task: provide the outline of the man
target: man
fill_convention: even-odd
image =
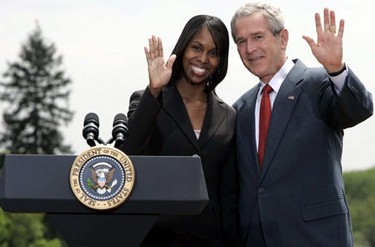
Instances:
[[[290,60],[286,54],[289,32],[285,29],[282,14],[279,9],[266,4],[250,4],[241,6],[231,20],[232,35],[243,63],[248,70],[260,79],[259,83],[235,102],[234,106],[237,112],[237,151],[240,180],[240,191],[239,206],[242,236],[245,246],[289,247],[296,246],[300,247],[353,246],[352,230],[348,204],[345,195],[341,164],[343,137],[343,129],[354,126],[368,118],[373,114],[372,96],[343,61],[342,40],[344,29],[344,20],[340,21],[337,29],[334,11],[324,9],[324,21],[323,26],[319,14],[315,15],[317,35],[317,43],[309,37],[304,36],[317,60],[322,64],[323,68],[308,68],[299,60]],[[262,113],[267,111],[267,106],[270,119]]]

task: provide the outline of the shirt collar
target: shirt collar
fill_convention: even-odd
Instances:
[[[281,68],[274,76],[268,84],[272,87],[273,91],[277,94],[280,88],[283,81],[284,81],[288,74],[290,72],[294,65],[293,61],[289,59],[287,59],[283,66]],[[261,85],[260,90],[259,89],[260,93],[265,85],[265,83],[261,82],[260,81]]]

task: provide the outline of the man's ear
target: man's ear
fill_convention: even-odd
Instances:
[[[280,33],[279,35],[280,37],[282,48],[284,50],[286,50],[287,44],[288,44],[289,34],[288,30],[285,27]]]

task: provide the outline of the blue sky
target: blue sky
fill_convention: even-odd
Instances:
[[[114,116],[119,112],[127,113],[129,97],[134,90],[146,88],[148,81],[147,66],[142,47],[147,45],[147,38],[153,34],[163,38],[165,56],[169,55],[185,23],[193,16],[199,14],[210,14],[220,17],[230,30],[230,20],[235,10],[247,1],[229,0],[166,0],[158,1],[152,0],[124,1],[114,0],[0,0],[0,73],[4,72],[7,67],[6,61],[15,62],[20,51],[21,43],[25,42],[28,36],[35,28],[37,20],[42,29],[44,38],[48,41],[54,42],[57,48],[57,53],[63,56],[63,66],[67,76],[73,80],[73,89],[70,102],[71,108],[76,113],[73,122],[63,130],[66,135],[66,143],[72,144],[74,151],[79,153],[88,147],[82,137],[83,119],[88,112],[96,112],[100,118],[100,135],[105,141],[110,138]],[[302,38],[302,34],[315,38],[314,12],[322,13],[324,6],[336,10],[337,19],[345,18],[346,24],[344,35],[344,58],[347,64],[360,77],[367,88],[375,95],[375,85],[372,73],[374,67],[375,47],[375,36],[372,21],[375,8],[371,0],[365,0],[358,3],[351,0],[292,0],[287,1],[275,0],[267,2],[280,6],[285,13],[286,25],[290,35],[287,53],[290,58],[300,58],[307,66],[319,66],[306,43]],[[363,123],[345,131],[343,162],[344,171],[369,168],[375,165],[374,145],[375,139],[375,116]],[[242,65],[233,42],[231,42],[228,74],[224,81],[217,87],[217,94],[230,105],[247,90],[258,82]]]

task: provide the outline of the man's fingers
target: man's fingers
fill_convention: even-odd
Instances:
[[[324,8],[324,31],[329,31],[330,25],[329,9],[328,8]]]
[[[344,22],[344,20],[340,20],[338,34],[337,33],[338,37],[342,38],[344,33],[345,20]]]
[[[329,13],[330,20],[329,25],[329,31],[336,34],[336,23],[335,12],[332,10],[330,10]]]
[[[303,36],[303,39],[306,40],[306,41],[309,45],[311,48],[315,47],[316,45],[313,39],[307,36]]]
[[[319,13],[315,13],[315,22],[317,34],[318,33],[323,31],[320,17]]]

